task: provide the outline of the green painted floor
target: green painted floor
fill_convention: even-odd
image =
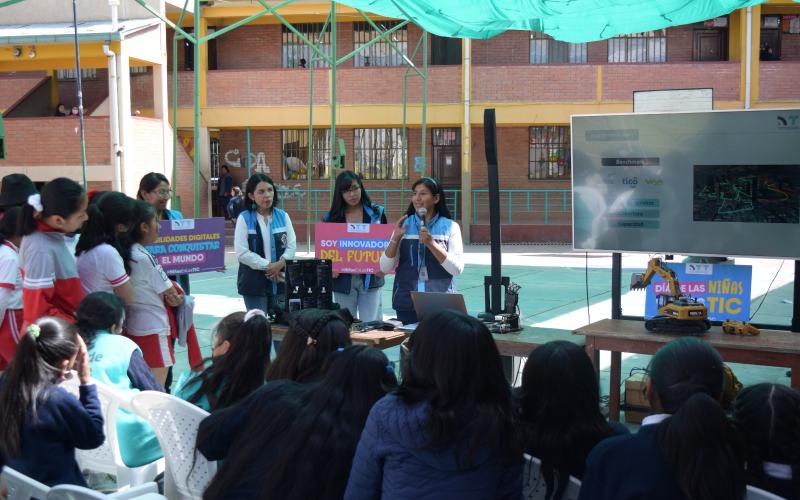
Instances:
[[[565,247],[543,245],[527,247],[508,246],[504,248],[503,274],[522,286],[519,303],[524,324],[569,330],[610,316],[611,259],[609,255],[586,255],[575,253]],[[210,355],[212,329],[218,320],[231,312],[245,309],[236,291],[236,273],[238,264],[232,251],[226,254],[227,271],[198,274],[191,277],[191,290],[196,299],[195,324],[204,355]],[[761,323],[786,324],[790,323],[793,266],[789,260],[780,268],[774,261],[754,262],[754,290],[757,290],[755,275],[764,276],[759,285],[765,291],[772,275],[780,278],[775,281],[754,320]],[[476,312],[484,310],[483,278],[490,273],[489,246],[471,246],[466,249],[464,273],[457,279],[458,291],[464,295],[468,310]],[[630,273],[643,271],[648,257],[641,255],[623,259],[623,314],[642,314],[640,297],[627,289]],[[788,383],[786,369],[733,364],[733,368],[738,378],[746,385],[761,382]],[[636,355],[623,355],[622,372],[625,377],[632,369],[646,367],[650,356]],[[393,277],[389,275],[383,291],[383,310],[385,318],[392,317],[391,296]],[[185,350],[177,346],[176,377],[188,368]],[[608,356],[601,360],[601,389],[604,395],[608,393]],[[751,311],[755,311],[763,297],[763,293],[753,297]],[[386,351],[392,361],[399,359],[398,347]]]

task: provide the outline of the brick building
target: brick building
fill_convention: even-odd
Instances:
[[[571,216],[569,123],[571,114],[632,112],[632,94],[638,90],[712,88],[715,109],[800,107],[800,5],[789,0],[773,0],[752,9],[749,79],[747,75],[747,16],[744,9],[707,22],[581,44],[566,44],[530,32],[512,31],[489,40],[465,41],[428,36],[427,130],[421,134],[423,81],[382,41],[336,68],[336,138],[345,141],[345,167],[363,173],[373,200],[386,205],[393,218],[407,205],[410,184],[420,175],[414,168],[425,141],[424,173],[438,177],[450,192],[448,199],[471,242],[488,241],[488,192],[482,121],[484,108],[496,108],[503,231],[503,241],[571,241]],[[332,70],[319,63],[313,69],[313,106],[310,110],[312,53],[272,16],[265,16],[219,36],[200,49],[200,67],[193,68],[193,45],[180,42],[178,53],[178,126],[185,148],[193,153],[191,133],[194,71],[199,71],[201,124],[199,149],[203,180],[215,178],[220,165],[228,165],[237,183],[245,180],[248,171],[267,171],[283,189],[284,205],[291,213],[299,235],[305,234],[306,217],[315,222],[329,206],[331,130]],[[204,4],[199,21],[200,36],[221,29],[262,10],[260,6],[247,0]],[[353,9],[338,7],[336,56],[345,56],[377,34]],[[319,33],[330,6],[321,2],[296,2],[280,12],[304,34]],[[153,116],[153,69],[145,69],[131,75],[131,108]],[[394,32],[394,41],[410,58],[423,32],[413,24]],[[183,199],[191,196],[191,163],[182,162],[175,181]],[[406,131],[403,135],[403,78],[408,73]],[[310,111],[313,115],[314,158],[308,159]],[[319,47],[328,54],[333,46],[330,36],[322,36]],[[172,47],[173,30],[166,29],[166,47]],[[374,18],[386,29],[396,21]],[[418,67],[424,62],[421,51],[412,59]],[[215,198],[213,182],[203,196]],[[195,21],[187,15],[183,27],[190,29]],[[3,81],[0,77],[0,109],[3,105]],[[167,67],[172,68],[172,50],[167,53]],[[209,207],[204,197],[200,207],[204,213]],[[179,15],[173,10],[168,16],[175,22]]]

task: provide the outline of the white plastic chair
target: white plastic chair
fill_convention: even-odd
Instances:
[[[50,488],[46,485],[35,480],[7,466],[5,466],[0,476],[7,487],[8,500],[28,500],[32,498],[44,498]]]
[[[84,487],[72,485],[59,485],[50,489],[46,496],[46,500],[86,500],[105,499],[128,500],[165,500],[165,497],[159,494],[156,483],[150,482],[114,494],[108,495]]]
[[[98,396],[103,414],[106,439],[100,447],[90,450],[76,450],[76,459],[81,469],[105,473],[115,476],[118,490],[122,490],[152,481],[158,474],[164,471],[165,467],[164,458],[148,464],[133,468],[126,466],[122,459],[118,441],[116,419],[118,409],[124,409],[134,413],[130,397],[103,383],[91,380],[97,387]],[[72,376],[59,385],[78,397],[80,383],[76,373],[72,371]]]
[[[170,500],[193,499],[201,499],[204,490],[217,471],[217,462],[210,462],[200,453],[196,451],[196,438],[200,422],[210,414],[190,403],[168,394],[152,391],[143,391],[132,398],[133,406],[137,414],[149,421],[155,431],[166,459],[165,494]]]
[[[748,485],[746,491],[745,500],[784,500],[784,497],[779,496],[765,490],[752,486]]]
[[[544,500],[546,495],[546,483],[541,470],[541,460],[528,454],[524,454],[525,459],[523,475],[523,498],[526,500]],[[569,481],[563,496],[561,500],[577,500],[581,485],[581,481],[571,475]]]

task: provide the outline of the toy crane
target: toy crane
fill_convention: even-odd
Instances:
[[[660,258],[651,258],[644,274],[638,273],[632,275],[631,284],[631,290],[645,289],[657,273],[669,286],[669,294],[656,295],[658,311],[658,315],[645,322],[645,327],[649,332],[701,335],[710,328],[706,306],[695,298],[685,295],[681,291],[679,282],[674,272],[665,266]]]

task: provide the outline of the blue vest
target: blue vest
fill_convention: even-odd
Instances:
[[[414,214],[407,219],[408,228],[404,237],[399,244],[398,253],[399,260],[396,271],[392,296],[392,307],[397,311],[414,311],[410,291],[439,292],[455,292],[455,283],[453,277],[437,260],[430,250],[419,244],[419,232],[422,225],[418,216]],[[432,238],[446,250],[449,249],[449,234],[454,221],[435,215],[427,225]],[[428,279],[423,281],[419,279],[420,271],[423,267],[427,270]]]
[[[384,207],[374,204],[370,207],[363,205],[364,216],[363,221],[370,224],[381,224],[384,216]],[[352,285],[351,280],[353,275],[343,273],[333,280],[332,290],[337,293],[345,294],[349,294]],[[365,289],[375,289],[383,287],[385,282],[384,278],[366,274],[362,276]],[[323,217],[323,222],[335,222],[342,223],[346,222],[345,220],[329,221],[330,214],[326,213]]]
[[[177,389],[172,390],[172,394],[188,402],[191,397],[197,392],[201,385],[200,381],[196,378],[199,374],[199,372],[191,371],[183,373],[176,384]],[[211,412],[211,407],[207,396],[203,395],[200,399],[192,403],[196,406],[203,409],[208,412]]]
[[[240,263],[238,271],[237,289],[240,295],[266,296],[278,294],[278,284],[267,278],[264,270],[256,270]],[[270,262],[276,262],[284,253],[287,243],[287,223],[288,219],[285,211],[273,207],[269,231],[272,236]],[[248,249],[266,259],[262,234],[255,210],[245,210],[240,215],[246,223],[248,232]]]
[[[131,355],[140,348],[131,340],[121,335],[115,335],[105,332],[101,332],[95,337],[92,347],[89,351],[89,358],[92,377],[124,394],[131,396],[140,392],[137,388],[133,388],[127,374]],[[119,409],[116,418],[117,435],[122,460],[128,467],[138,467],[152,462],[163,457],[156,435],[148,423],[128,411]]]

